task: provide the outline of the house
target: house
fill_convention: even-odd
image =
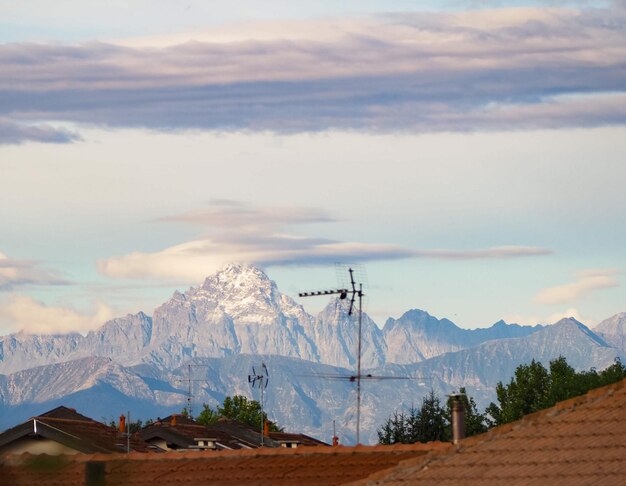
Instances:
[[[294,448],[306,446],[328,446],[328,444],[312,437],[302,434],[279,432],[273,432],[269,431],[268,435],[270,439],[279,444],[280,447],[287,448]]]
[[[135,437],[128,437],[118,431],[115,427],[111,427],[80,414],[71,408],[60,406],[41,415],[32,418],[0,434],[0,457],[10,454],[19,454],[23,453],[56,455],[63,454],[78,454],[109,453],[125,451],[130,447],[130,451],[147,451],[146,443]]]
[[[269,448],[219,450],[209,454],[202,452],[147,454],[104,454],[59,456],[52,462],[45,456],[22,455],[5,457],[0,462],[0,476],[4,484],[19,485],[125,485],[129,486],[182,484],[277,485],[383,485],[410,484],[499,485],[508,486],[521,484],[580,485],[592,484],[613,485],[626,484],[626,380],[595,390],[586,395],[562,402],[551,408],[528,416],[517,422],[498,427],[484,434],[461,440],[458,444],[442,443],[380,446]]]
[[[295,434],[267,432],[263,436],[260,431],[238,421],[221,418],[215,423],[208,426],[202,425],[183,415],[175,414],[159,420],[143,428],[140,432],[141,438],[152,447],[161,451],[218,450],[248,449],[262,447],[287,447],[292,448],[301,445],[328,445],[321,441],[302,434]]]

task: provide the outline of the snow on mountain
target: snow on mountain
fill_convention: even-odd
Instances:
[[[292,299],[280,293],[275,284],[260,269],[247,265],[229,265],[224,270],[206,279],[202,286],[190,289],[184,293],[176,292],[170,300],[155,310],[153,318],[153,328],[150,350],[151,359],[170,367],[179,365],[186,359],[197,357],[222,357],[232,354],[246,353],[255,354],[276,354],[318,361],[316,346],[305,332],[312,318]]]

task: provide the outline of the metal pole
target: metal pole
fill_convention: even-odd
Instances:
[[[191,398],[192,394],[191,383],[191,364],[189,364],[188,367],[188,388],[187,407],[188,419],[193,419],[192,415],[191,406]]]
[[[261,447],[265,446],[264,445],[264,426],[265,424],[264,413],[263,394],[264,396],[263,385],[263,379],[265,378],[261,378],[260,385],[261,410]]]
[[[360,418],[361,396],[361,364],[362,320],[362,283],[359,286],[359,306],[358,329],[358,342],[357,365],[357,415],[356,436],[356,440],[357,446],[360,442]]]

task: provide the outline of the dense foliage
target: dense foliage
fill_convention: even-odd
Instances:
[[[599,373],[594,368],[588,371],[576,372],[566,361],[565,357],[560,357],[550,362],[548,370],[541,363],[533,360],[530,364],[518,366],[513,377],[508,385],[499,382],[496,388],[498,404],[492,403],[487,407],[486,412],[490,417],[490,425],[499,425],[518,420],[525,415],[550,407],[563,400],[584,394],[590,390],[619,381],[626,378],[626,367],[617,359],[614,364]]]
[[[204,404],[201,413],[194,419],[200,423],[206,425],[214,423],[221,417],[236,420],[256,428],[260,429],[263,419],[267,421],[267,414],[261,411],[261,407],[260,403],[254,400],[248,400],[245,396],[236,395],[232,397],[229,396],[225,398],[222,405],[215,410]],[[271,431],[280,431],[281,429],[271,422],[268,422]]]
[[[517,366],[513,377],[508,385],[499,382],[496,389],[498,404],[492,403],[487,407],[484,414],[478,413],[475,401],[465,393],[465,388],[460,389],[465,407],[465,431],[467,436],[483,433],[490,427],[518,420],[527,414],[551,407],[560,401],[584,394],[593,389],[626,379],[626,367],[617,359],[611,366],[600,372],[593,370],[578,372],[569,365],[563,356],[551,361],[548,369],[534,359],[530,364]],[[446,407],[442,407],[440,398],[432,391],[424,398],[421,408],[413,407],[407,411],[395,411],[378,431],[379,443],[384,444],[426,442],[436,440],[445,441],[451,439],[450,415],[451,404],[449,399]]]
[[[411,407],[407,412],[396,410],[378,431],[379,444],[409,443],[450,440],[451,436],[450,414],[449,409],[450,405],[449,401],[447,407],[443,407],[440,398],[432,391],[424,398],[420,408]],[[485,417],[477,411],[474,399],[466,396],[465,389],[461,388],[462,397],[465,407],[466,436],[482,433],[487,430]]]

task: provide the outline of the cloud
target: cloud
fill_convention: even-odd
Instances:
[[[550,250],[537,247],[519,246],[502,246],[484,249],[472,250],[450,250],[444,249],[422,250],[413,250],[410,256],[417,257],[421,257],[442,259],[449,260],[460,260],[483,259],[529,256],[547,255],[553,253]]]
[[[223,229],[236,228],[238,232],[259,230],[263,228],[277,228],[289,225],[300,224],[330,222],[335,221],[324,211],[316,208],[270,207],[254,208],[236,201],[223,200],[219,201],[212,201],[210,207],[173,216],[162,218],[158,221],[189,223]]]
[[[253,207],[230,201],[217,204],[206,209],[161,219],[170,222],[190,222],[203,225],[213,233],[203,238],[173,246],[160,251],[148,253],[138,252],[101,260],[97,263],[98,269],[102,274],[117,278],[166,279],[183,282],[199,281],[231,262],[251,263],[262,266],[317,265],[333,263],[337,261],[368,261],[413,258],[430,258],[446,260],[460,260],[521,257],[550,254],[549,250],[533,247],[511,246],[472,250],[430,249],[415,249],[398,245],[351,242],[344,242],[318,237],[304,237],[290,234],[285,231],[288,227],[300,224],[333,221],[327,214],[313,208],[287,208]]]
[[[109,307],[101,303],[97,303],[95,311],[91,314],[84,314],[70,308],[49,306],[35,300],[31,297],[13,294],[0,301],[0,320],[3,324],[2,328],[4,333],[24,332],[28,334],[63,334],[73,332],[85,332],[98,327],[115,316],[114,311]]]
[[[81,139],[78,134],[63,129],[55,128],[46,124],[31,125],[16,123],[9,120],[0,118],[0,145],[19,144],[26,142],[55,143],[58,144],[75,142]]]
[[[37,263],[27,260],[20,260],[12,259],[0,252],[0,292],[10,290],[18,286],[33,285],[64,285],[69,283],[68,281],[59,276],[57,272],[50,270],[39,268]]]
[[[543,289],[535,297],[535,302],[548,305],[565,304],[581,300],[596,291],[609,288],[618,287],[619,283],[616,277],[621,271],[614,269],[595,269],[591,270],[586,270],[578,273],[576,281],[564,285]]]
[[[504,317],[505,321],[511,323],[516,323],[522,325],[529,325],[533,326],[537,324],[548,325],[553,324],[564,318],[573,318],[589,327],[595,324],[596,321],[586,316],[583,316],[576,308],[569,308],[561,312],[553,313],[546,317],[515,315],[508,315]]]
[[[374,16],[369,18],[271,24],[251,30],[213,31],[173,40],[181,43],[150,46],[145,42],[121,44],[89,43],[78,45],[0,44],[0,116],[25,125],[52,120],[120,127],[144,127],[161,130],[197,129],[274,131],[284,133],[335,129],[414,132],[524,129],[566,127],[588,127],[626,123],[626,70],[626,11],[616,8],[506,8],[487,10]]]

